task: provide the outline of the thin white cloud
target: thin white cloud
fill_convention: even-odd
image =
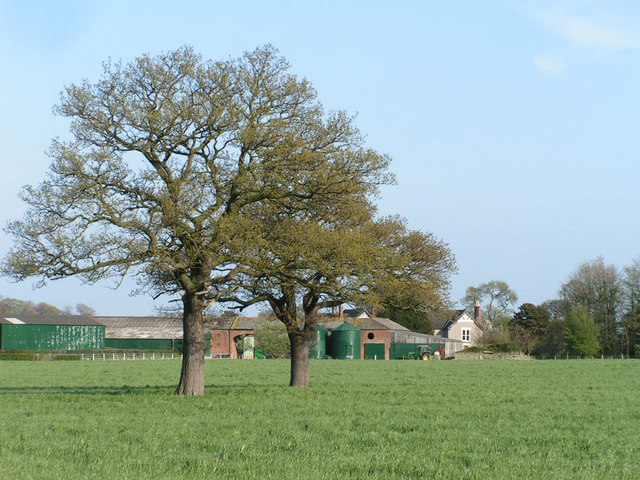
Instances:
[[[603,51],[609,50],[632,49],[636,49],[640,48],[640,35],[638,32],[619,26],[614,27],[605,25],[589,19],[561,13],[555,13],[540,16],[540,20],[559,35],[569,41],[573,46],[598,50]]]
[[[541,70],[546,73],[552,74],[556,74],[564,71],[567,66],[567,63],[561,60],[556,57],[548,55],[533,55],[533,61],[537,67]]]

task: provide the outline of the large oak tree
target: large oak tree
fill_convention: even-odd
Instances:
[[[23,197],[29,208],[23,219],[9,224],[8,229],[17,242],[3,263],[3,272],[19,280],[34,276],[42,282],[76,275],[90,284],[109,277],[119,280],[128,275],[137,277],[144,291],[178,297],[183,305],[184,357],[177,393],[194,396],[204,394],[204,309],[236,287],[231,283],[242,270],[237,253],[229,248],[247,210],[273,205],[294,215],[310,201],[335,205],[343,194],[368,196],[378,184],[389,181],[386,171],[388,158],[366,148],[350,117],[341,112],[325,114],[310,83],[287,73],[288,64],[270,45],[227,61],[207,62],[187,47],[153,57],[144,55],[127,64],[107,63],[101,79],[94,84],[87,81],[66,87],[55,112],[71,119],[71,141],[54,140],[50,151],[51,163],[46,179],[38,186],[24,188]]]
[[[442,309],[448,302],[449,277],[455,270],[454,259],[446,244],[432,235],[407,229],[404,221],[395,217],[373,221],[373,207],[356,200],[352,202],[347,201],[319,211],[312,208],[304,214],[288,215],[284,212],[262,211],[253,222],[253,236],[244,240],[244,245],[246,273],[238,277],[238,290],[232,299],[245,306],[267,301],[275,316],[285,325],[291,346],[291,365],[290,386],[308,387],[310,376],[309,352],[313,335],[318,326],[320,310],[347,302],[425,312]],[[345,194],[345,199],[355,200]]]
[[[560,293],[562,299],[572,306],[584,306],[591,317],[600,330],[599,341],[604,354],[615,354],[620,353],[619,324],[619,319],[622,308],[623,292],[620,273],[614,265],[607,265],[602,257],[598,257],[591,261],[582,263],[571,275],[568,281],[561,286]]]

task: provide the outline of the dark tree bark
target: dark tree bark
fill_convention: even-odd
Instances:
[[[281,296],[277,298],[272,296],[268,300],[276,317],[285,325],[289,339],[291,351],[290,372],[290,387],[307,387],[309,383],[310,371],[309,353],[313,335],[317,326],[316,306],[317,300],[315,296],[313,302],[306,297],[304,302],[305,316],[304,322],[298,316],[296,303],[297,297],[297,288],[289,283],[280,287]]]
[[[181,375],[176,394],[185,395],[204,395],[205,390],[204,371],[204,318],[203,314],[205,306],[202,296],[190,292],[186,292],[183,297],[184,312],[183,315],[183,357]]]
[[[311,345],[311,340],[313,332],[310,332],[306,331],[294,332],[290,332],[289,336],[291,347],[290,378],[290,386],[295,387],[306,387],[309,385],[310,371],[309,353]]]

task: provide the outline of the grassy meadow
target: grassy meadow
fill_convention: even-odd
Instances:
[[[181,398],[172,394],[180,372],[180,361],[72,362],[0,362],[0,479],[408,479],[640,479],[640,360],[504,361],[314,361],[309,389],[288,388],[288,361],[207,360],[207,396],[199,398]]]

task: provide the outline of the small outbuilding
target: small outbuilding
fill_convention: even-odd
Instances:
[[[253,337],[256,328],[266,323],[277,321],[273,318],[257,317],[234,317],[230,318],[218,317],[208,319],[208,324],[211,329],[211,356],[215,358],[230,358],[234,359],[239,358],[241,354],[238,350],[238,345],[241,339],[248,337]]]
[[[104,348],[105,336],[105,326],[91,317],[82,315],[53,315],[31,316],[22,315],[16,316],[0,317],[0,350],[25,350],[74,351],[100,349]]]

